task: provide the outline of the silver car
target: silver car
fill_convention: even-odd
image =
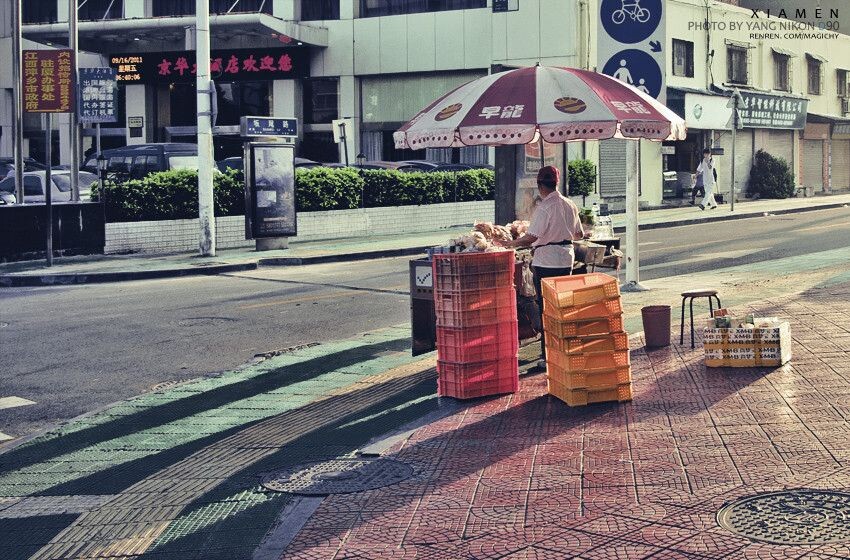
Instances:
[[[44,187],[46,176],[45,170],[24,172],[24,193],[25,203],[45,203],[45,192]],[[52,202],[69,202],[71,198],[70,171],[55,170],[51,172],[52,191],[51,192]],[[91,186],[97,184],[97,178],[95,174],[80,171],[79,178],[80,201],[85,202],[91,201]],[[0,199],[7,204],[16,204],[15,187],[15,177],[5,177],[0,183]]]

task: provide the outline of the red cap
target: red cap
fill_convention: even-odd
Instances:
[[[551,188],[556,188],[560,183],[560,172],[558,168],[553,166],[544,166],[538,172],[537,179],[537,183],[542,184]]]

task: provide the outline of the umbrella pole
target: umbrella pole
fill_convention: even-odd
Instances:
[[[545,166],[544,142],[542,135],[540,135],[539,140],[540,160],[540,164],[541,168]]]
[[[629,142],[629,149],[633,154],[627,154],[627,171],[626,212],[627,216],[626,229],[626,283],[621,287],[621,291],[628,292],[634,292],[647,291],[648,289],[639,283],[639,245],[638,224],[640,181],[641,174],[640,163],[640,139]]]

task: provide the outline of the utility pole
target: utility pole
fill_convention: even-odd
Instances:
[[[79,175],[80,153],[79,155],[80,143],[80,131],[78,113],[75,106],[69,114],[71,154],[71,166],[70,181],[72,201],[76,202],[80,200],[78,179]],[[77,25],[78,13],[77,0],[69,0],[69,47],[73,53],[73,59],[72,75],[73,83],[72,87],[76,88],[78,83],[78,29]],[[77,91],[77,95],[81,94]]]
[[[14,113],[13,120],[13,146],[16,199],[17,204],[24,204],[23,174],[24,169],[22,145],[23,129],[22,62],[21,30],[22,26],[22,0],[13,0],[13,58],[12,62],[13,70],[13,109]]]
[[[731,157],[732,161],[731,174],[730,205],[730,211],[734,211],[735,197],[735,162],[736,140],[736,134],[740,125],[739,116],[739,107],[742,97],[738,90],[734,88],[729,104],[732,108],[732,136]]]
[[[213,168],[215,164],[213,156],[211,95],[216,93],[211,91],[210,70],[210,41],[209,0],[196,0],[196,50],[197,72],[196,86],[197,96],[197,109],[198,167],[198,199],[200,234],[199,247],[201,256],[214,256],[216,251],[215,243],[216,239],[214,209],[213,178]]]

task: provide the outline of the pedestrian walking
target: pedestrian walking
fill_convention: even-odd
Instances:
[[[543,308],[542,283],[542,278],[571,275],[575,257],[572,241],[584,238],[585,233],[580,220],[578,208],[574,202],[556,190],[561,181],[559,168],[552,166],[547,166],[540,169],[537,176],[538,191],[541,199],[533,213],[528,232],[517,240],[501,242],[505,247],[533,247],[532,269],[537,302],[541,315]],[[542,360],[539,365],[545,368],[545,338],[541,338],[541,352]]]
[[[699,206],[701,210],[717,208],[717,204],[714,195],[717,177],[717,173],[710,149],[707,148],[703,150],[703,159],[698,166],[696,171],[697,179],[697,183],[692,192],[691,204],[694,204],[696,195],[701,183],[703,197]]]

